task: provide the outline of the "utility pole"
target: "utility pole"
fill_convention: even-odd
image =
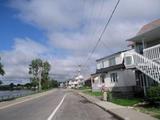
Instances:
[[[81,66],[83,65],[78,65],[78,76],[81,75]]]

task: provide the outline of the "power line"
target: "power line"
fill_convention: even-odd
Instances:
[[[102,37],[106,30],[115,12],[117,8],[119,3],[120,3],[120,0],[118,0],[109,18],[107,22],[104,27],[104,28],[101,33],[96,43],[96,44],[92,50],[90,55],[88,57],[85,64],[84,63],[84,67],[88,62],[90,58],[91,58],[99,44],[102,38]]]

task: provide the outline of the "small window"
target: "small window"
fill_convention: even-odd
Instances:
[[[131,65],[132,63],[132,57],[130,56],[126,57],[125,58],[125,64],[127,65]]]
[[[112,73],[110,74],[111,82],[118,82],[118,77],[117,73]]]
[[[116,62],[115,57],[113,57],[109,59],[109,66],[112,66],[116,64]]]

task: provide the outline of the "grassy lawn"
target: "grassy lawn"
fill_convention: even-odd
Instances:
[[[156,107],[151,106],[149,107],[136,107],[135,109],[139,111],[150,115],[156,118],[160,119],[160,108],[156,108]]]
[[[135,99],[137,98],[129,99],[125,99],[121,98],[117,99],[114,98],[110,101],[113,103],[124,106],[132,106],[142,101],[140,100],[142,99]]]
[[[78,89],[81,90],[86,90],[91,89],[91,87],[85,86],[82,87]]]
[[[92,96],[94,96],[98,97],[102,96],[102,92],[93,92],[91,91],[93,90],[89,89],[84,91],[83,92]]]
[[[136,110],[150,115],[156,118],[160,119],[160,108],[157,108],[150,105],[146,105],[142,106],[138,106],[134,107]],[[136,99],[138,98],[130,99],[121,99],[123,98],[119,99],[115,99],[114,97],[111,102],[119,105],[126,106],[134,106],[134,105],[143,101],[142,99]]]
[[[137,109],[136,110],[150,115],[156,118],[160,119],[160,108],[156,108],[152,106],[137,106],[133,108]],[[143,102],[143,100],[141,99],[136,98],[128,99],[121,98],[115,99],[117,98],[112,98],[111,102],[119,105],[126,106],[133,106],[141,102]],[[84,93],[85,93],[92,96],[99,97],[103,95],[103,93],[101,92],[92,92],[92,90],[88,88],[82,88],[83,92]]]

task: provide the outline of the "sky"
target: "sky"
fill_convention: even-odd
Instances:
[[[118,0],[0,0],[0,51],[1,61],[4,66],[6,73],[4,77],[0,77],[6,82],[10,82],[13,81],[18,83],[22,83],[27,81],[29,77],[28,72],[28,66],[33,59],[40,58],[47,61],[51,64],[52,68],[50,73],[53,78],[62,81],[72,78],[77,74],[78,65],[82,65],[81,73],[86,79],[90,74],[95,72],[96,68],[95,60],[121,50],[127,49],[127,39],[135,36],[142,26],[154,20],[159,19],[160,15],[160,0],[121,0],[117,9],[103,37],[101,42],[87,64],[85,64],[88,56],[95,45],[103,28],[109,17],[117,1]]]

